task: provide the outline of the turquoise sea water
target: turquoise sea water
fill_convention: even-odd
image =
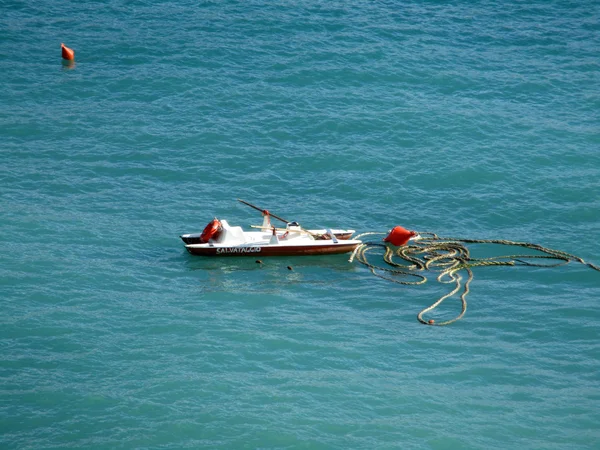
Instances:
[[[556,268],[497,267],[476,268],[465,319],[447,327],[422,326],[415,315],[448,291],[432,277],[424,286],[401,286],[373,276],[368,269],[343,256],[271,259],[258,266],[253,258],[207,259],[188,256],[178,235],[201,230],[214,215],[245,227],[261,222],[260,214],[235,201],[239,197],[310,227],[348,227],[360,232],[385,231],[396,225],[446,236],[533,242],[600,264],[600,9],[596,1],[407,1],[290,2],[240,1],[86,1],[0,1],[0,449],[91,448],[479,449],[486,448],[585,449],[600,448],[600,274],[578,263]],[[76,50],[74,66],[61,62],[60,42]],[[458,314],[459,300],[451,298],[436,315]]]

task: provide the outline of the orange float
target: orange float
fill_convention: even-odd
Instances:
[[[64,43],[61,43],[62,57],[63,59],[71,61],[74,61],[74,57],[75,51],[70,48],[64,45]]]
[[[200,243],[206,243],[212,238],[217,239],[220,234],[222,230],[221,222],[216,218],[215,218],[206,226],[201,235],[200,239]]]
[[[408,230],[400,226],[395,226],[391,231],[382,241],[389,242],[395,246],[402,246],[406,244],[411,237],[417,236],[416,232]]]

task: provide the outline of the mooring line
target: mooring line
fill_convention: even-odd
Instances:
[[[437,273],[437,282],[448,284],[454,283],[455,287],[432,304],[419,312],[416,317],[422,324],[441,326],[448,325],[455,322],[463,317],[467,309],[466,297],[470,290],[470,284],[474,277],[472,268],[478,267],[501,266],[558,267],[571,262],[578,262],[600,272],[600,266],[589,263],[576,256],[560,250],[555,250],[532,243],[504,240],[466,239],[460,238],[442,238],[431,232],[419,232],[419,238],[406,245],[397,247],[379,242],[365,242],[355,249],[349,260],[351,263],[354,259],[368,267],[373,274],[381,278],[403,285],[420,285],[426,282],[427,278],[422,272],[428,271]],[[543,253],[535,255],[508,255],[484,258],[472,258],[466,244],[493,244],[528,248]],[[456,295],[460,290],[461,310],[457,317],[437,323],[434,319],[425,320],[424,315],[433,311],[447,299]],[[367,254],[378,248],[386,248],[382,257],[387,266],[377,265],[369,261]],[[356,240],[371,235],[383,235],[387,233],[369,232],[357,236]],[[558,262],[554,264],[533,263],[534,260],[553,260]],[[463,286],[460,271],[465,271],[468,276]],[[417,281],[408,281],[404,277],[415,277]],[[396,278],[384,276],[379,272],[387,273]],[[394,257],[400,258],[404,263],[394,261]]]

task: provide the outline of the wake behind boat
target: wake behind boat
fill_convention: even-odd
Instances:
[[[240,226],[232,226],[225,220],[220,220],[216,218],[207,225],[202,233],[185,234],[180,236],[189,254],[204,256],[290,256],[340,254],[352,252],[363,241],[351,239],[354,230],[331,229],[311,230],[305,230],[296,222],[288,222],[281,218],[241,200],[239,201],[261,211],[263,215],[263,222],[261,226],[252,226],[258,231],[244,231]],[[284,228],[277,228],[270,223],[271,216],[287,223]]]

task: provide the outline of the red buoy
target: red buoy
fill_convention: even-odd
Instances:
[[[391,231],[382,241],[389,242],[395,246],[402,246],[406,244],[411,237],[417,236],[417,232],[408,230],[400,226],[395,226]]]
[[[61,43],[62,57],[63,59],[71,61],[74,61],[74,57],[75,51],[70,48],[64,45],[64,43]]]

